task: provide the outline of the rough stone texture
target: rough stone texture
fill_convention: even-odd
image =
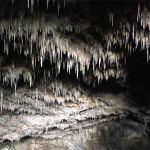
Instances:
[[[15,149],[116,149],[126,149],[149,148],[150,144],[149,139],[150,109],[149,111],[150,101],[149,86],[150,82],[149,75],[150,75],[149,50],[150,41],[149,34],[150,23],[149,18],[150,10],[150,6],[149,2],[125,2],[75,1],[50,1],[48,5],[45,1],[40,1],[38,6],[36,1],[32,8],[32,1],[27,8],[27,1],[11,1],[0,1],[0,32],[1,38],[0,45],[1,47],[0,54],[0,140],[2,149],[8,149],[14,145]],[[22,142],[24,137],[31,137]],[[48,140],[52,144],[47,144]],[[36,144],[35,139],[38,141]]]
[[[93,150],[97,150],[102,149],[109,150],[107,149],[117,150],[122,149],[126,150],[133,149],[149,149],[150,145],[150,143],[148,135],[146,134],[146,130],[149,130],[149,127],[142,124],[126,119],[124,119],[120,121],[110,121],[106,123],[101,123],[100,125],[86,128],[81,128],[83,127],[79,126],[79,130],[73,130],[69,132],[65,133],[65,131],[64,130],[63,136],[58,136],[57,140],[52,138],[53,139],[38,138],[40,137],[34,138],[29,137],[27,138],[23,138],[19,141],[16,141],[12,143],[8,142],[8,141],[3,144],[2,145],[2,149],[14,148],[14,149],[18,150],[23,149],[28,150],[26,149],[37,150],[35,149],[42,150],[47,149],[51,150],[56,149],[65,150],[63,149],[76,150],[86,150],[84,149]],[[48,134],[54,134],[54,131],[52,131]],[[55,132],[56,135],[59,132]]]

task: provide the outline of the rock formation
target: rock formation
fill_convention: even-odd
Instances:
[[[77,141],[80,135],[87,138],[79,147],[76,143],[71,149],[98,149],[103,145],[105,149],[113,148],[111,149],[122,149],[122,146],[127,149],[131,146],[125,144],[131,142],[130,139],[139,136],[138,140],[133,142],[132,144],[140,141],[142,136],[147,139],[149,134],[150,113],[149,109],[150,103],[149,84],[150,66],[149,61],[150,57],[149,53],[150,37],[150,2],[114,2],[70,0],[52,0],[54,1],[31,0],[23,1],[11,0],[0,2],[0,33],[1,39],[0,44],[1,46],[0,55],[0,142],[2,143],[7,140],[12,141],[20,141],[23,137],[42,138],[45,140],[53,140],[57,138],[56,147],[51,149],[61,148],[62,144],[57,141],[67,137],[73,137],[73,141]],[[101,143],[94,145],[94,147],[82,146],[84,142],[90,140],[91,132],[95,138],[99,139],[100,135],[103,136]],[[117,147],[113,146],[119,141],[120,136],[125,136],[125,141]],[[129,135],[121,126],[126,126],[128,123],[132,128]],[[113,136],[116,136],[117,141],[112,141],[111,147],[104,146],[110,142]],[[150,145],[148,141],[145,146],[140,148],[146,148]],[[111,125],[116,121],[113,130]],[[64,146],[66,141],[63,140]],[[136,133],[138,129],[140,133]],[[78,136],[75,135],[79,132]],[[106,128],[106,122],[108,123]]]

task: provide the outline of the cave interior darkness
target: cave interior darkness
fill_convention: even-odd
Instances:
[[[87,129],[90,131],[91,126],[99,126],[107,122],[111,127],[111,121],[121,122],[121,120],[127,120],[126,125],[132,121],[141,125],[143,133],[149,137],[150,133],[150,113],[149,109],[150,105],[150,57],[149,53],[150,37],[150,3],[147,1],[111,1],[53,0],[19,0],[8,0],[6,1],[0,1],[0,83],[0,141],[3,148],[3,143],[29,139],[30,137],[48,139],[59,139],[70,134],[75,135],[77,131],[80,133]],[[84,149],[99,149],[103,146],[107,149],[112,148],[116,149],[111,142],[110,147],[98,145],[92,147],[88,146]],[[145,146],[139,148],[149,148],[150,142],[146,142]],[[133,143],[133,147],[125,147],[124,149],[131,148],[135,148]],[[120,149],[125,145],[119,145]],[[118,131],[122,131],[121,127]],[[80,145],[85,145],[81,142]],[[130,123],[134,126],[136,124]],[[124,134],[119,135],[124,136]]]

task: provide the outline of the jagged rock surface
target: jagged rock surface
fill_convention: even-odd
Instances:
[[[1,39],[0,43],[1,47],[0,56],[0,110],[1,114],[0,119],[0,143],[6,140],[17,141],[26,136],[39,137],[50,140],[57,138],[62,139],[68,135],[72,135],[84,131],[90,132],[90,127],[96,126],[95,132],[99,135],[97,129],[104,122],[118,121],[128,117],[136,122],[125,121],[131,123],[134,127],[140,123],[145,124],[139,129],[144,136],[148,136],[149,132],[150,113],[149,108],[149,101],[150,97],[149,92],[149,66],[149,47],[150,43],[149,32],[150,25],[149,20],[150,6],[148,2],[144,3],[131,2],[129,7],[130,2],[118,3],[114,2],[93,2],[67,1],[45,2],[39,1],[39,5],[33,4],[33,0],[31,0],[31,5],[27,7],[27,3],[23,1],[13,1],[13,5],[10,1],[0,2],[0,27]],[[132,133],[130,137],[125,137],[124,143],[118,146],[120,149],[123,145],[128,148],[127,142],[135,136]],[[101,146],[105,143],[110,143],[107,141],[102,141]],[[133,145],[138,141],[132,141]],[[64,140],[64,145],[68,142]],[[103,149],[110,148],[104,146]],[[85,144],[86,139],[84,142],[79,144]],[[149,143],[145,144],[148,148]],[[84,148],[90,149],[88,146]],[[28,7],[31,6],[31,11]],[[146,127],[144,132],[144,125]],[[143,135],[136,135],[140,137]]]

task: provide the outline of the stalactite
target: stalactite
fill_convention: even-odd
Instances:
[[[65,6],[65,0],[64,1],[64,8]]]
[[[15,96],[16,98],[16,94],[17,82],[14,82],[15,90]]]
[[[109,54],[107,53],[112,52],[112,46],[119,44],[120,47],[126,46],[127,44],[130,55],[133,51],[130,42],[130,32],[132,37],[133,41],[135,40],[136,49],[140,40],[141,40],[141,47],[147,50],[147,62],[149,58],[149,54],[148,50],[149,46],[149,38],[144,35],[146,31],[145,30],[147,24],[149,28],[150,27],[149,23],[148,14],[146,7],[143,12],[140,12],[140,7],[140,2],[138,5],[138,9],[137,20],[138,18],[142,25],[144,30],[138,31],[134,20],[132,28],[128,21],[126,19],[124,25],[120,20],[119,27],[114,28],[114,34],[110,31],[106,34],[103,33],[107,44],[107,50],[106,55],[102,46],[97,42],[93,40],[91,35],[88,35],[92,46],[91,47],[84,42],[80,42],[77,46],[70,40],[70,37],[60,38],[61,34],[57,31],[59,27],[62,33],[66,27],[66,31],[71,32],[75,30],[76,33],[81,33],[87,29],[86,25],[83,24],[83,27],[81,24],[75,25],[71,24],[71,23],[63,27],[63,25],[57,26],[61,21],[57,17],[51,18],[53,23],[49,26],[43,21],[41,21],[41,25],[38,24],[39,20],[34,22],[37,25],[33,25],[29,20],[23,20],[23,12],[21,11],[19,15],[19,19],[14,19],[13,12],[11,15],[13,18],[12,22],[8,22],[4,19],[0,25],[1,29],[1,37],[5,33],[6,35],[4,39],[4,52],[9,54],[9,48],[8,50],[9,45],[8,41],[14,40],[14,49],[18,47],[17,38],[21,38],[22,43],[20,44],[20,54],[22,50],[21,47],[25,46],[24,45],[23,36],[25,36],[26,40],[30,42],[26,44],[27,48],[23,51],[27,58],[28,53],[31,58],[32,68],[34,69],[36,66],[36,55],[32,55],[34,51],[34,47],[33,43],[36,42],[36,49],[40,49],[40,53],[36,52],[36,54],[38,53],[38,60],[42,68],[48,53],[49,54],[51,63],[52,65],[52,61],[56,63],[56,74],[60,73],[61,66],[61,62],[57,61],[61,58],[62,61],[62,55],[67,53],[68,58],[67,65],[67,72],[71,73],[70,72],[74,65],[70,59],[74,59],[76,62],[75,70],[78,79],[78,68],[85,76],[85,68],[86,66],[88,71],[91,59],[91,55],[93,55],[93,72],[96,68],[99,62],[99,69],[102,66],[105,72],[109,64],[113,67],[113,63],[116,63],[117,69],[121,66],[119,60],[123,58],[118,56],[116,57],[114,53]],[[108,15],[113,27],[114,14],[112,12]],[[103,78],[103,74],[98,73],[94,76],[97,77],[99,82]],[[58,11],[58,16],[59,14],[60,6],[60,2],[57,3]],[[124,34],[124,39],[120,39],[120,34]],[[31,6],[32,8],[35,0],[31,0]],[[40,20],[44,20],[47,18],[43,15]],[[63,62],[63,69],[65,69],[65,62]],[[28,81],[30,81],[30,87],[31,85],[31,78],[29,77]],[[47,7],[48,9],[49,0],[47,0]],[[29,9],[29,0],[27,0],[28,6]],[[14,81],[11,79],[11,86]],[[52,34],[50,39],[48,34]],[[104,74],[106,80],[107,73]],[[39,36],[39,30],[42,30]],[[91,54],[88,57],[88,51]],[[48,73],[48,77],[50,77],[50,73]],[[126,58],[124,58],[125,62],[126,64]],[[6,83],[5,79],[2,80]],[[140,19],[140,13],[142,14]],[[87,51],[81,51],[85,49]],[[65,5],[65,0],[64,1],[64,7]],[[108,58],[108,63],[106,62]],[[99,51],[97,52],[97,48]]]
[[[149,50],[147,48],[147,63],[149,60]]]
[[[32,86],[32,78],[33,74],[34,73],[30,72],[28,74],[29,77],[30,87]]]
[[[34,56],[32,56],[32,67],[34,70]]]
[[[77,80],[78,78],[78,63],[76,63],[76,66],[77,70],[76,68],[77,72]]]
[[[1,113],[2,115],[3,107],[3,91],[1,89]]]
[[[49,1],[50,0],[47,0],[47,8],[48,10]]]
[[[33,10],[34,0],[31,0],[31,12],[33,12]]]
[[[58,7],[58,14],[59,16],[60,5],[59,1],[57,5]]]
[[[29,0],[27,0],[28,6],[29,9]]]
[[[40,58],[41,62],[40,60],[41,63],[41,67],[43,67],[43,58],[44,57],[40,56],[41,60]]]
[[[110,22],[112,22],[112,28],[113,26],[113,22],[114,14],[111,12],[109,15]]]

